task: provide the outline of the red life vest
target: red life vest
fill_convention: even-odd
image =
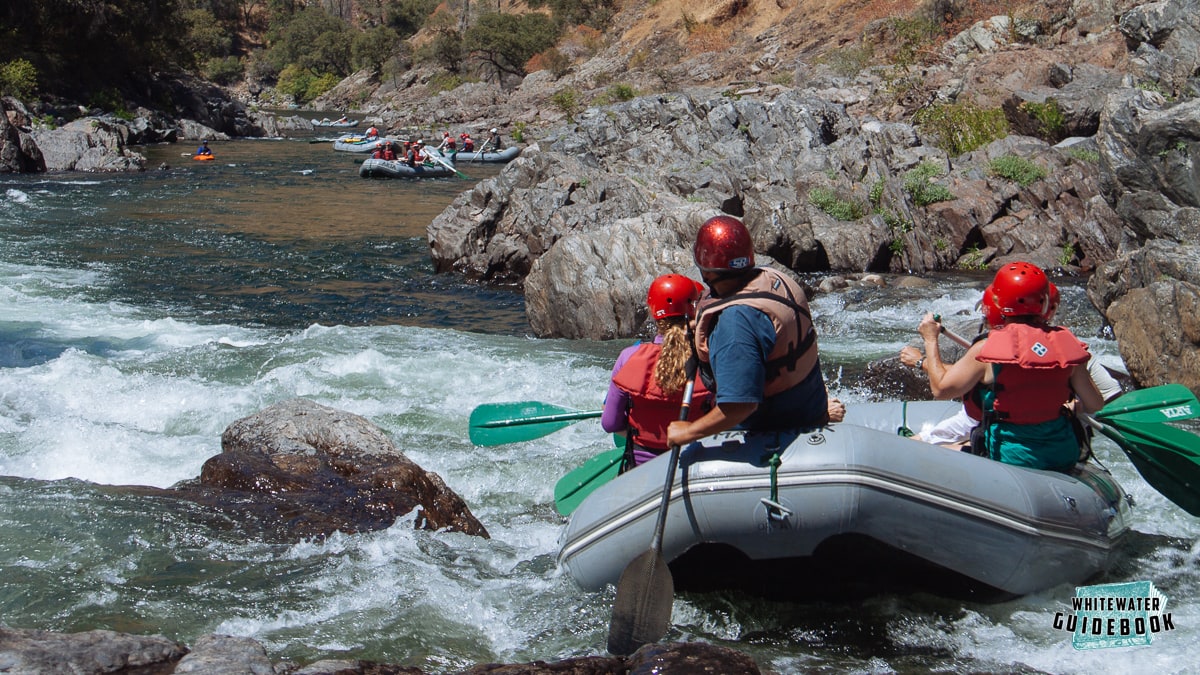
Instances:
[[[1073,396],[1069,381],[1073,367],[1086,364],[1090,356],[1086,346],[1065,328],[1039,326],[1021,323],[1011,323],[991,331],[977,359],[982,362],[1000,364],[995,370],[993,410],[997,420],[1017,424],[1039,424],[1059,417],[1061,408]]]
[[[627,418],[630,433],[637,444],[647,449],[660,452],[668,449],[666,433],[667,427],[672,421],[678,420],[683,397],[683,390],[669,396],[659,386],[654,373],[661,350],[661,344],[645,343],[639,346],[612,379],[614,384],[631,398]],[[694,388],[688,419],[696,420],[708,410],[711,394],[697,378]]]
[[[764,396],[772,396],[788,389],[803,381],[811,372],[818,360],[815,330],[804,291],[794,281],[777,271],[767,268],[758,268],[758,272],[744,288],[728,298],[707,297],[699,303],[695,340],[698,356],[702,364],[709,364],[708,338],[721,311],[729,306],[737,304],[750,306],[767,314],[771,319],[776,331],[776,342],[767,359]]]

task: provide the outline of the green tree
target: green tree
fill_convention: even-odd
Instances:
[[[440,0],[393,0],[384,7],[383,21],[386,25],[394,30],[402,37],[408,37],[415,34],[424,27],[431,14],[435,11],[440,3]]]
[[[225,57],[232,54],[233,44],[233,38],[212,12],[204,9],[192,9],[183,14],[188,27],[183,43],[194,55],[197,61],[202,63],[212,58]]]
[[[561,26],[587,25],[598,30],[605,31],[616,11],[616,2],[612,0],[527,0],[528,6],[533,9],[549,7],[556,22]]]
[[[319,73],[330,73],[343,76],[350,74],[351,64],[351,33],[345,22],[324,12],[320,7],[314,5],[294,14],[286,24],[277,26],[270,31],[268,37],[271,42],[268,57],[277,71],[281,72],[290,64]]]
[[[352,63],[355,68],[367,68],[376,73],[380,73],[382,64],[395,54],[399,47],[400,39],[397,33],[392,29],[386,26],[379,26],[354,36],[351,46]]]
[[[467,29],[463,39],[471,54],[493,67],[499,74],[526,75],[525,64],[532,56],[553,46],[559,33],[551,19],[540,12],[520,15],[489,13],[481,16],[475,25]]]

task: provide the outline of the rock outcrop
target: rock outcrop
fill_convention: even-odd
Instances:
[[[159,636],[140,636],[101,630],[67,634],[0,627],[0,668],[11,675],[38,675],[63,672],[86,675],[120,672],[153,673],[163,675],[201,674],[208,675],[269,675],[286,672],[300,675],[427,675],[421,668],[349,659],[323,660],[301,666],[291,663],[273,664],[262,645],[250,638],[211,634],[199,637],[191,648]],[[593,656],[577,657],[555,662],[538,661],[520,664],[482,664],[460,671],[457,675],[608,675],[616,673],[717,673],[724,675],[756,675],[761,672],[751,656],[732,649],[699,642],[648,644],[628,657]]]
[[[799,86],[725,86],[654,95],[580,112],[544,136],[496,179],[482,182],[430,223],[429,240],[435,267],[493,283],[524,284],[530,325],[539,336],[606,338],[633,336],[644,327],[643,290],[656,273],[690,272],[690,234],[706,214],[722,212],[744,218],[755,237],[757,251],[799,274],[876,271],[930,273],[953,268],[984,269],[1019,258],[1065,274],[1091,274],[1089,296],[1111,322],[1134,381],[1143,386],[1181,380],[1200,391],[1200,345],[1183,309],[1195,294],[1195,244],[1200,223],[1199,135],[1199,0],[1168,0],[1142,4],[1119,0],[1073,3],[1069,11],[1035,23],[1008,16],[979,21],[943,45],[941,61],[920,68],[921,85],[885,101],[897,69],[870,68],[849,79],[811,62],[794,63]],[[1012,135],[955,158],[942,150],[933,128],[912,125],[912,112],[935,103],[960,100],[1004,109]],[[998,173],[995,162],[1015,158],[1039,169],[1044,176],[1021,184]],[[864,29],[863,41],[897,39],[892,24],[883,19]],[[525,87],[546,88],[545,72],[527,77],[512,99],[528,96]],[[743,58],[742,67],[779,69],[782,63],[775,52],[771,60]],[[765,39],[757,50],[775,50],[779,45]]]
[[[461,497],[452,491],[436,473],[428,472],[407,458],[384,432],[365,418],[304,399],[291,399],[232,423],[222,435],[222,452],[205,461],[200,476],[165,489],[141,486],[125,486],[115,489],[135,494],[192,501],[229,517],[228,521],[260,538],[273,541],[294,541],[323,538],[335,532],[354,533],[386,529],[411,512],[415,529],[448,530],[486,537],[490,536]]]
[[[176,495],[257,520],[266,530],[286,532],[290,538],[322,537],[335,531],[360,532],[388,528],[399,517],[416,510],[415,527],[422,529],[446,529],[487,537],[487,532],[459,496],[449,489],[437,474],[427,472],[403,455],[383,431],[364,418],[303,399],[293,399],[272,406],[230,425],[222,436],[222,453],[205,461],[198,483],[179,487]]]

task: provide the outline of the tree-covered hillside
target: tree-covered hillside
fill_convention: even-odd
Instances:
[[[601,28],[614,12],[617,0],[530,0],[518,3],[459,0],[136,0],[27,0],[0,4],[0,93],[81,103],[119,112],[130,102],[159,108],[170,103],[155,99],[155,81],[165,73],[188,72],[225,86],[243,81],[259,87],[272,87],[302,103],[313,99],[353,72],[366,68],[380,78],[398,75],[420,62],[435,64],[452,80],[499,78],[524,75],[532,58],[539,68],[555,62],[554,45],[563,32],[581,25]]]

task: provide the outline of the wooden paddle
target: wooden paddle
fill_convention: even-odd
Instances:
[[[601,416],[603,411],[580,411],[535,401],[514,402],[483,404],[475,408],[470,415],[469,436],[472,443],[476,445],[488,446],[525,441],[542,437],[566,427],[577,421]]]
[[[641,646],[661,640],[669,630],[674,591],[672,575],[662,553],[662,541],[675,474],[681,449],[679,445],[671,445],[669,463],[657,519],[649,549],[632,560],[625,568],[618,582],[607,642],[607,650],[614,655],[623,656],[631,654]],[[694,387],[696,361],[693,357],[687,364],[687,379],[679,419],[687,420]]]

